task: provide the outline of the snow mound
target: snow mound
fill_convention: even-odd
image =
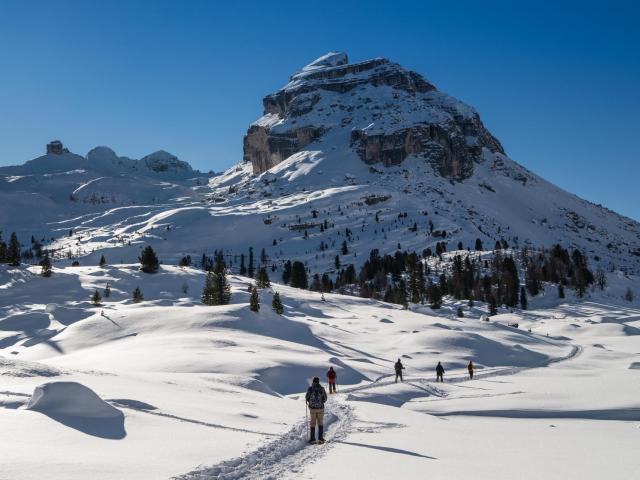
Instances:
[[[91,389],[77,382],[60,382],[49,382],[36,387],[28,404],[27,409],[49,414],[99,419],[123,418],[122,412],[104,401]]]

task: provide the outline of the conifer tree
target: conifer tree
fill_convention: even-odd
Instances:
[[[270,281],[266,267],[259,267],[256,280],[256,284],[258,288],[266,288],[270,287]]]
[[[348,250],[347,242],[345,239],[342,243],[341,250],[341,254],[343,255],[347,255],[349,251]]]
[[[256,312],[258,312],[260,308],[259,298],[258,291],[256,287],[257,286],[253,286],[250,297],[250,310]]]
[[[558,296],[560,299],[564,299],[565,298],[565,294],[564,287],[562,284],[558,284]]]
[[[526,290],[524,286],[522,286],[520,290],[520,306],[522,310],[527,310],[528,306],[528,302],[527,297]]]
[[[133,292],[132,295],[132,299],[134,303],[139,303],[143,301],[144,299],[143,295],[139,287],[136,287]]]
[[[596,272],[596,283],[602,292],[605,288],[607,284],[607,279],[606,274],[603,269],[599,267]]]
[[[146,246],[140,255],[139,260],[141,265],[140,269],[146,273],[156,273],[159,268],[159,261],[152,247],[150,246]]]
[[[480,238],[477,238],[475,242],[475,250],[477,251],[481,251],[483,250],[483,246],[482,242]]]
[[[7,257],[7,246],[5,242],[3,242],[0,236],[0,263],[6,263],[8,262]]]
[[[273,296],[272,303],[272,307],[275,312],[280,315],[284,313],[284,307],[281,301],[280,296],[278,292],[275,292]]]
[[[288,284],[290,284],[291,280],[292,270],[292,262],[288,260],[284,265],[283,270],[282,277],[283,283]]]
[[[261,264],[264,265],[266,264],[268,259],[267,256],[265,248],[262,248],[260,258]]]
[[[439,286],[435,284],[430,284],[427,291],[430,307],[432,309],[439,309],[442,304],[442,294]]]
[[[632,291],[630,287],[628,287],[625,294],[625,300],[629,302],[632,302],[634,298],[633,292]]]
[[[95,305],[99,305],[102,299],[102,298],[100,294],[96,288],[91,298],[92,303]]]
[[[41,271],[41,275],[44,277],[50,277],[52,274],[52,268],[51,261],[47,252],[45,256],[41,262],[40,261]]]
[[[106,260],[104,255],[101,255],[101,257],[99,261],[99,266],[100,268],[104,268],[106,264]]]
[[[340,269],[341,264],[339,255],[336,255],[334,261],[334,265],[336,270]]]
[[[489,300],[488,311],[489,309],[489,316],[493,316],[498,314],[497,302],[495,296],[492,295]]]
[[[243,276],[246,275],[247,271],[245,264],[245,257],[243,252],[240,256],[240,261],[239,274]]]
[[[203,303],[206,305],[225,305],[230,302],[231,294],[230,287],[227,282],[224,270],[222,273],[211,272],[207,275],[201,298]]]
[[[21,257],[21,246],[15,233],[16,232],[12,232],[7,250],[7,262],[12,266],[19,266]]]
[[[459,318],[464,318],[464,314],[462,308],[463,307],[458,307],[456,311],[456,316]]]
[[[251,246],[249,249],[248,272],[248,276],[252,278],[253,278],[255,273],[254,260],[253,249]]]
[[[306,269],[303,263],[299,261],[294,261],[292,265],[291,276],[291,286],[296,288],[307,289],[308,287],[308,283]]]

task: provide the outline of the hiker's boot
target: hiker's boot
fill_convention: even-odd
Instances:
[[[323,432],[324,430],[323,425],[321,425],[318,427],[319,431],[318,429],[319,436],[319,440],[318,438],[319,443],[325,443],[325,440],[323,436]]]
[[[315,443],[315,427],[310,427],[310,438],[308,443]]]

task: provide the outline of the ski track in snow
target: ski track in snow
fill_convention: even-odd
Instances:
[[[173,478],[175,480],[197,480],[276,479],[289,478],[300,474],[308,464],[327,454],[333,444],[345,440],[352,431],[356,417],[353,407],[347,404],[348,394],[395,384],[395,380],[382,380],[388,378],[395,378],[394,374],[383,376],[368,384],[344,389],[329,398],[337,400],[326,405],[325,424],[327,442],[323,445],[307,445],[308,420],[300,421],[284,434],[253,451],[210,467],[199,467],[193,471]],[[555,363],[571,360],[582,353],[583,347],[572,344],[572,349],[567,355],[549,359],[542,363],[526,367],[508,367],[488,368],[473,376],[477,379],[516,374],[525,370],[546,367]],[[405,382],[419,382],[435,396],[443,396],[442,392],[432,385],[433,381],[418,377],[405,377]],[[468,375],[461,373],[448,376],[446,383],[460,383],[468,380]],[[338,399],[346,394],[346,400]]]

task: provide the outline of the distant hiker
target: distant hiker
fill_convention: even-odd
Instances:
[[[445,372],[445,370],[440,361],[436,367],[437,381],[443,382],[443,376]]]
[[[310,436],[309,443],[315,443],[315,431],[316,423],[318,426],[318,443],[324,443],[325,441],[323,434],[324,403],[327,401],[327,395],[325,390],[321,385],[318,377],[314,377],[312,384],[308,389],[305,397],[310,413]]]
[[[326,377],[328,381],[329,385],[329,393],[336,393],[336,385],[337,375],[332,366],[331,366],[326,374]]]
[[[402,372],[405,368],[402,364],[400,359],[398,359],[394,366],[395,370],[395,383],[397,383],[399,377],[401,382],[403,382],[403,376]]]
[[[475,367],[472,361],[470,361],[467,367],[469,373],[470,379],[473,379]]]

